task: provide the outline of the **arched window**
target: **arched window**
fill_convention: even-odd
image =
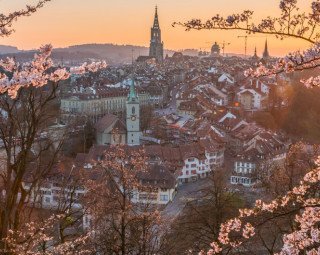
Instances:
[[[132,114],[135,114],[135,107],[132,107]]]

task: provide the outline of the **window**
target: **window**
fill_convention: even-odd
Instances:
[[[168,201],[169,199],[168,195],[160,195],[160,201]]]
[[[135,107],[132,107],[132,114],[135,114]]]

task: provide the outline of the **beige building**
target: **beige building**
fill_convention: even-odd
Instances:
[[[126,108],[126,103],[128,91],[124,89],[119,89],[112,91],[101,91],[93,89],[93,90],[87,91],[80,93],[73,93],[61,99],[60,109],[67,120],[71,115],[84,115],[89,117],[93,122],[97,122],[100,118],[107,114],[114,113],[124,112]],[[140,105],[146,105],[152,102],[150,94],[142,92],[138,94]]]

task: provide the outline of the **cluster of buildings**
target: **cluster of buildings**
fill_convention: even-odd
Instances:
[[[218,168],[224,169],[229,178],[230,185],[241,185],[249,187],[256,184],[262,171],[265,175],[271,165],[282,164],[285,159],[290,142],[284,135],[266,129],[256,124],[252,118],[254,112],[265,111],[272,107],[275,101],[274,96],[278,97],[276,101],[283,105],[286,99],[282,97],[280,84],[285,84],[286,77],[246,79],[243,71],[254,66],[260,61],[272,63],[266,42],[263,58],[259,59],[256,53],[252,58],[224,57],[220,56],[220,47],[216,42],[212,47],[211,55],[203,54],[199,56],[185,56],[179,52],[170,57],[164,57],[157,7],[151,32],[150,51],[149,56],[140,56],[133,65],[107,68],[99,73],[72,77],[69,84],[61,93],[61,116],[66,121],[78,116],[84,116],[94,123],[95,143],[87,153],[80,153],[72,161],[70,171],[76,173],[82,171],[93,172],[90,178],[97,179],[101,173],[97,173],[93,162],[99,162],[112,145],[125,145],[129,154],[131,150],[143,149],[147,157],[148,171],[138,176],[139,182],[147,188],[136,191],[132,198],[134,202],[165,205],[174,199],[180,185],[207,177]],[[57,181],[51,181],[43,187],[43,204],[55,206],[56,194],[61,194],[62,190]],[[152,117],[150,128],[141,132],[142,107],[156,107],[155,113]],[[80,207],[78,200],[86,191],[79,186],[75,191],[77,206]]]

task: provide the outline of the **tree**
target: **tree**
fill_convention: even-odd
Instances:
[[[306,174],[301,182],[295,187],[291,186],[293,178],[289,178],[289,190],[285,196],[280,196],[269,203],[265,203],[260,200],[256,201],[255,208],[240,210],[240,217],[232,219],[221,225],[218,241],[211,244],[212,249],[207,254],[214,254],[235,252],[239,253],[245,251],[245,244],[251,241],[260,234],[259,227],[272,223],[277,224],[275,220],[288,216],[291,220],[285,230],[281,232],[282,242],[276,250],[274,245],[265,245],[269,253],[280,252],[277,254],[319,254],[320,250],[320,202],[318,193],[320,180],[320,160],[316,160],[317,166]],[[279,17],[267,17],[257,24],[252,23],[253,11],[247,10],[239,14],[232,14],[226,18],[216,15],[206,22],[196,19],[183,23],[175,23],[183,26],[188,30],[195,29],[199,30],[204,29],[237,30],[253,33],[270,34],[282,39],[289,37],[301,39],[312,44],[311,48],[302,52],[298,51],[288,54],[285,58],[281,58],[270,67],[266,67],[261,64],[256,70],[251,69],[246,71],[244,75],[251,76],[275,75],[284,72],[293,72],[314,69],[320,66],[320,0],[311,1],[311,7],[308,13],[299,11],[297,0],[281,0],[279,6],[281,13]],[[320,76],[316,72],[316,76],[312,76],[302,80],[306,87],[320,86]],[[274,239],[273,243],[278,242]]]
[[[320,47],[319,45],[320,35],[319,31],[320,27],[320,1],[316,0],[312,1],[309,13],[301,12],[298,7],[298,0],[280,0],[279,8],[281,13],[279,17],[266,17],[256,24],[252,22],[254,12],[251,10],[246,10],[239,14],[232,14],[224,18],[218,14],[203,23],[200,19],[195,19],[185,22],[176,22],[172,25],[180,25],[186,28],[188,31],[192,29],[201,30],[235,30],[244,31],[249,34],[254,33],[273,35],[281,39],[290,37],[300,39],[312,44],[313,46],[304,52],[298,51],[289,54],[285,57],[279,59],[270,69],[261,64],[256,70],[251,69],[246,71],[245,75],[250,76],[274,75],[283,72],[289,72],[300,71],[309,69],[313,69],[320,66]],[[316,86],[320,86],[320,76],[312,76],[302,81],[309,87]]]
[[[201,193],[202,198],[187,203],[182,213],[172,224],[171,230],[165,236],[164,241],[164,254],[185,254],[189,251],[193,254],[199,252],[203,249],[208,249],[213,240],[218,240],[220,225],[227,220],[236,216],[239,208],[243,207],[243,202],[238,195],[227,188],[227,176],[224,169],[218,169],[214,171],[212,176],[208,177],[210,181],[208,187],[196,191]]]
[[[139,174],[148,170],[144,151],[135,148],[122,145],[118,145],[110,148],[103,156],[101,160],[97,164],[100,173],[99,182],[94,181],[91,185],[88,186],[87,201],[88,212],[92,219],[92,228],[96,234],[93,239],[95,251],[100,254],[115,254],[119,255],[136,254],[151,255],[157,253],[158,245],[158,239],[160,231],[160,214],[151,203],[136,203],[138,192],[147,189],[148,191],[148,185],[143,185],[139,179]]]
[[[236,218],[232,219],[221,225],[218,241],[211,244],[212,248],[207,254],[224,254],[233,251],[244,251],[244,245],[254,239],[257,234],[257,229],[282,218],[286,220],[289,214],[293,219],[292,225],[288,224],[284,224],[286,233],[282,235],[282,244],[277,250],[273,250],[271,254],[278,252],[277,254],[318,254],[320,245],[319,235],[320,209],[320,201],[318,196],[320,173],[319,160],[317,160],[317,167],[306,174],[300,184],[285,195],[277,198],[266,204],[260,200],[256,201],[255,206],[251,209],[240,209],[240,216]]]
[[[0,14],[0,37],[3,37],[8,36],[14,32],[14,29],[12,29],[13,22],[17,20],[19,18],[25,16],[29,16],[36,11],[44,6],[46,3],[52,1],[50,0],[39,0],[37,4],[33,5],[27,5],[26,8],[18,11],[13,12],[7,15],[3,14]]]
[[[50,56],[52,48],[49,44],[41,48],[39,54],[36,54],[33,61],[20,65],[10,58],[0,61],[0,65],[6,72],[1,74],[0,84],[1,86],[0,106],[2,113],[0,125],[0,138],[3,144],[3,168],[0,174],[1,178],[0,187],[1,191],[0,204],[0,249],[8,249],[7,245],[5,241],[9,231],[18,231],[23,223],[21,220],[26,207],[30,201],[30,194],[37,188],[39,183],[49,174],[56,161],[64,137],[55,132],[47,133],[52,116],[46,113],[50,113],[51,104],[56,98],[60,81],[68,78],[71,74],[65,69],[58,69],[54,67]],[[83,66],[72,68],[70,72],[81,73],[88,71],[94,71],[105,66],[104,63],[85,64]],[[27,178],[29,183],[32,184],[27,188],[23,185]]]
[[[154,107],[150,106],[142,106],[141,109],[141,130],[144,131],[151,127],[150,126],[150,125],[154,116],[153,110],[154,112]]]

